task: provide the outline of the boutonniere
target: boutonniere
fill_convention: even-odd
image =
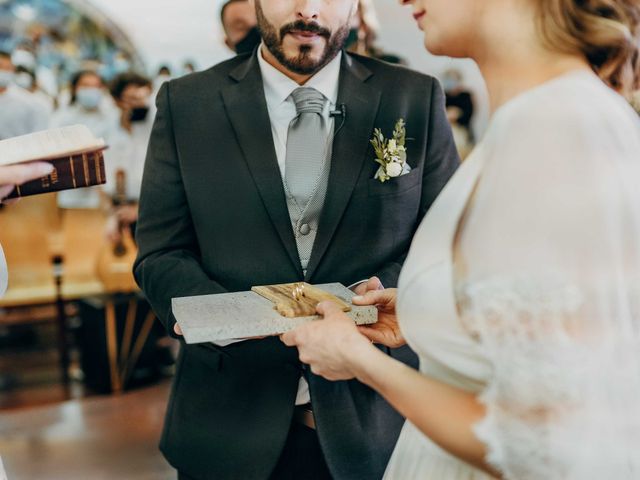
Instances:
[[[392,178],[398,177],[409,172],[411,169],[407,163],[407,151],[405,146],[406,136],[406,132],[404,119],[400,118],[396,123],[392,139],[386,139],[379,128],[375,128],[373,137],[370,141],[373,146],[376,156],[375,160],[380,166],[374,177],[382,183]]]

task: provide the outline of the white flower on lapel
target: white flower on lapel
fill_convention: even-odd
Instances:
[[[388,180],[402,175],[412,170],[406,161],[407,157],[407,153],[405,145],[406,137],[405,121],[401,117],[396,123],[393,134],[393,138],[386,139],[379,128],[374,129],[374,135],[370,142],[373,145],[376,156],[375,160],[380,166],[374,177],[376,179],[383,183]]]
[[[400,176],[403,170],[403,166],[400,163],[396,162],[392,162],[386,165],[386,173],[388,177],[394,178]]]

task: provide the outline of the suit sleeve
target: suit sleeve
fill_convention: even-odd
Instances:
[[[431,83],[431,92],[427,115],[428,119],[427,151],[423,169],[422,193],[419,212],[415,229],[416,230],[430,207],[456,170],[460,164],[460,159],[455,145],[451,128],[446,116],[445,95],[438,81],[434,79]],[[409,251],[402,254],[398,259],[385,265],[383,269],[376,274],[380,279],[385,287],[396,287],[401,269]]]
[[[201,266],[200,251],[184,187],[173,129],[170,99],[170,84],[164,83],[157,96],[157,112],[151,135],[145,164],[139,208],[139,217],[136,234],[139,251],[134,266],[134,274],[137,282],[170,335],[174,336],[173,328],[176,321],[171,311],[171,298],[224,292],[225,288],[210,278]]]

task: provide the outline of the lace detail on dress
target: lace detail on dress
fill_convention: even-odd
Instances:
[[[481,344],[493,367],[493,377],[480,399],[487,407],[487,415],[475,428],[476,435],[488,446],[488,461],[508,478],[521,480],[606,478],[631,479],[640,474],[640,419],[630,419],[625,413],[638,410],[625,405],[625,399],[632,399],[639,390],[640,375],[637,364],[629,369],[621,368],[619,362],[636,358],[625,353],[640,348],[637,331],[627,339],[609,338],[607,331],[592,331],[590,321],[595,293],[558,279],[533,280],[523,277],[497,278],[465,283],[457,291],[463,323]],[[635,305],[633,315],[638,318],[640,299],[640,284],[636,284],[626,305]],[[618,396],[621,410],[612,409],[611,396]],[[587,458],[589,470],[580,466]],[[594,389],[602,389],[601,394],[594,395]],[[634,378],[628,375],[634,371],[639,374]]]

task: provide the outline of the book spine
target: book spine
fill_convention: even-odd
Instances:
[[[17,198],[40,194],[105,184],[106,178],[103,151],[96,151],[54,159],[45,161],[54,165],[54,171],[49,175],[17,186],[7,198]]]

